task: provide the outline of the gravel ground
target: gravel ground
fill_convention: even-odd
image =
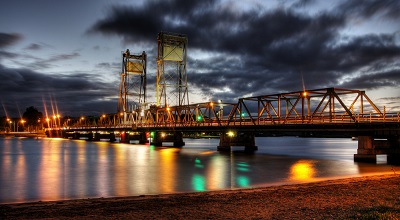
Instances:
[[[186,193],[162,195],[115,198],[104,198],[13,204],[0,204],[0,219],[38,219],[42,218],[51,219],[172,219],[378,219],[400,219],[400,174],[381,175],[332,180],[311,183],[239,190],[232,190],[198,193]]]

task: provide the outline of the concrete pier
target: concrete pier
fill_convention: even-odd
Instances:
[[[115,134],[116,133],[110,133],[109,136],[109,141],[111,142],[115,142],[116,141]]]
[[[130,133],[128,132],[122,131],[120,134],[120,143],[130,143]]]
[[[160,146],[165,142],[172,142],[174,147],[181,147],[185,145],[185,143],[183,140],[183,136],[182,132],[169,132],[155,131],[157,132],[153,132],[154,134],[151,140],[151,145]]]
[[[258,148],[255,144],[255,136],[253,132],[238,132],[236,133],[232,131],[228,131],[226,132],[222,132],[220,136],[220,143],[218,147],[217,148],[218,151],[230,151],[232,146],[243,146],[245,147],[245,151],[254,151],[258,150]]]
[[[382,137],[376,138],[372,136],[358,136],[358,145],[357,154],[354,155],[354,162],[361,162],[376,163],[377,159],[376,158],[377,155],[387,155],[387,164],[400,164],[400,138],[397,136]]]

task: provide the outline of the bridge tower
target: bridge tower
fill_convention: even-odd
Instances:
[[[139,111],[146,102],[146,73],[147,55],[143,50],[142,54],[134,55],[130,53],[129,48],[126,51],[122,53],[122,69],[120,77],[121,77],[119,93],[118,112],[119,114],[124,116],[123,121],[126,122],[128,113],[135,111],[139,112]]]
[[[158,34],[158,49],[157,64],[156,87],[156,103],[157,107],[180,106],[189,105],[187,76],[186,71],[187,47],[187,43],[188,41],[187,36],[180,34],[174,34],[162,32]]]

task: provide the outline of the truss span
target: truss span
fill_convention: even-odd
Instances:
[[[237,103],[209,102],[178,106],[164,107],[159,107],[153,106],[148,109],[142,109],[138,111],[127,112],[127,115],[121,114],[110,114],[89,118],[78,118],[65,121],[64,128],[87,128],[91,127],[96,128],[129,128],[133,130],[140,128],[172,128],[176,127],[185,128],[214,127],[257,126],[265,126],[299,124],[324,124],[351,123],[400,122],[400,113],[388,113],[378,108],[367,95],[365,91],[334,88],[318,89],[258,96],[254,97],[240,98]]]

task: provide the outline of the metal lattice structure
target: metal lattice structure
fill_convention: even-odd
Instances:
[[[136,55],[131,54],[128,48],[126,52],[122,53],[122,66],[120,87],[119,92],[118,113],[126,115],[128,112],[132,112],[136,110],[141,109],[146,102],[146,77],[147,55],[143,50],[142,54]]]
[[[254,125],[267,124],[293,124],[316,123],[325,123],[362,122],[379,119],[385,119],[386,113],[382,113],[366,94],[365,91],[334,88],[326,88],[324,89],[309,90],[269,95],[245,98],[241,98],[234,110],[235,113],[230,115],[230,123],[234,124],[239,123],[249,123]],[[253,110],[256,105],[258,110]]]
[[[157,107],[180,106],[189,105],[188,87],[186,69],[187,49],[187,45],[188,41],[187,36],[179,34],[164,33],[162,32],[158,34],[158,49],[157,64],[156,87],[156,103]]]
[[[334,88],[320,89],[292,92],[243,98],[239,99],[237,103],[232,103],[212,102],[192,104],[183,106],[159,107],[154,106],[147,109],[143,109],[139,112],[133,111],[126,114],[109,114],[99,117],[97,121],[87,118],[79,118],[69,121],[68,125],[64,123],[64,127],[77,128],[91,127],[100,128],[129,128],[134,130],[138,129],[153,128],[174,128],[229,127],[254,126],[259,128],[259,126],[271,127],[283,125],[318,125],[374,123],[387,122],[400,122],[400,113],[387,113],[384,107],[382,112],[371,100],[366,94],[365,91]]]

